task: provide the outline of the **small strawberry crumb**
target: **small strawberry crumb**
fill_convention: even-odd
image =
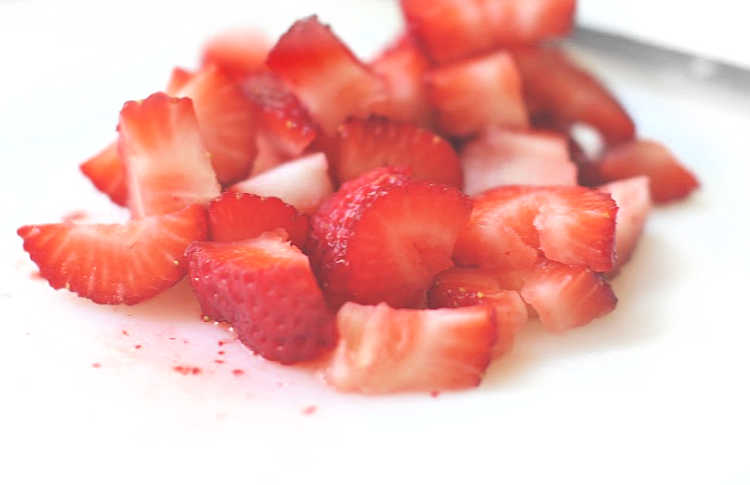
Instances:
[[[226,345],[224,344],[227,343],[222,340],[219,340],[218,343],[219,347],[220,346]]]
[[[313,405],[311,405],[304,408],[303,407],[302,414],[306,415],[310,415],[314,414],[317,410],[317,406]]]
[[[173,341],[177,340],[176,339],[176,337],[169,337],[168,340]]]
[[[224,355],[225,353],[225,351],[221,350],[216,353],[219,355]]]
[[[122,332],[121,330],[122,335],[126,336],[130,336],[129,335],[128,331],[123,329]]]
[[[431,397],[436,398],[440,395],[440,392],[438,391],[431,391],[430,394]]]
[[[226,362],[225,361],[220,359],[217,359],[213,361],[218,364],[222,364]]]
[[[98,362],[95,362],[90,365],[94,368],[100,368],[101,366],[102,365]]]
[[[134,346],[135,347],[133,348],[137,350],[142,348],[142,345],[141,344],[137,344]]]
[[[183,344],[188,344],[189,342],[189,340],[185,339],[183,339]]]
[[[174,366],[173,369],[174,371],[183,375],[197,375],[202,373],[202,369],[198,367],[184,366]]]
[[[244,371],[241,369],[234,369],[233,371],[232,369],[232,374],[236,376],[239,376],[244,375]]]

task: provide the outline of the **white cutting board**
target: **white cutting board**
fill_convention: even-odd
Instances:
[[[98,306],[63,292],[55,292],[31,275],[33,268],[13,231],[22,224],[55,221],[76,208],[120,218],[76,170],[79,162],[113,139],[117,113],[124,100],[142,97],[163,86],[173,64],[192,65],[203,36],[225,25],[262,25],[277,35],[295,18],[317,10],[361,54],[371,54],[399,28],[399,16],[388,2],[364,2],[348,5],[279,1],[257,5],[215,1],[211,7],[137,1],[117,6],[65,2],[0,4],[0,158],[3,167],[0,227],[0,347],[0,483],[355,483],[572,483],[583,484],[684,483],[748,483],[748,384],[750,324],[745,310],[750,193],[746,141],[750,128],[750,102],[746,97],[697,84],[685,75],[579,48],[576,52],[608,80],[634,114],[642,133],[666,142],[700,176],[704,188],[684,203],[656,210],[633,260],[613,284],[621,302],[613,315],[562,336],[547,335],[531,324],[510,356],[494,364],[479,390],[431,397],[423,394],[369,398],[338,394],[324,387],[309,371],[284,369],[251,356],[224,331],[199,322],[198,308],[184,284],[145,304],[131,308]],[[174,366],[200,367],[198,375],[175,373]]]

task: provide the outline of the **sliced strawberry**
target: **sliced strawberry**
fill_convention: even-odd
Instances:
[[[526,277],[521,294],[522,298],[536,311],[544,327],[552,331],[559,332],[589,323],[594,319],[611,312],[616,307],[617,299],[611,288],[603,278],[589,269],[581,266],[571,266],[546,260],[539,263]]]
[[[130,101],[125,104],[120,114],[119,133],[119,153],[126,166],[129,195],[129,207],[134,218],[176,211],[194,203],[205,203],[219,195],[220,190],[208,155],[201,138],[191,100],[186,98],[171,98],[163,93],[156,93],[141,101]]]
[[[281,228],[287,232],[292,243],[301,248],[305,246],[309,230],[309,218],[298,213],[296,209],[275,197],[262,197],[250,194],[235,192],[226,192],[211,202],[208,209],[210,238],[215,241],[222,242],[229,242],[255,238],[266,232]]]
[[[239,79],[251,74],[265,69],[265,61],[271,46],[267,38],[260,32],[248,29],[242,30],[228,30],[217,35],[208,40],[203,47],[202,66],[215,65],[234,78]]]
[[[468,143],[462,150],[460,154],[464,177],[464,192],[470,195],[475,195],[493,187],[518,184],[533,185],[577,185],[577,167],[570,161],[566,139],[560,135],[544,132],[526,132],[505,130],[497,127],[488,127],[478,138]]]
[[[190,282],[206,317],[231,323],[242,343],[265,358],[287,364],[314,359],[335,345],[336,336],[333,316],[327,307],[323,296],[311,271],[307,257],[297,248],[277,235],[269,233],[255,239],[224,243],[215,242],[195,243],[186,250],[189,266]]]
[[[108,195],[111,200],[118,205],[125,206],[127,202],[128,195],[125,170],[117,152],[117,143],[112,143],[100,153],[81,164],[80,169],[91,181],[98,190]]]
[[[423,76],[430,66],[430,62],[416,44],[409,34],[400,37],[397,41],[378,56],[370,65],[371,69],[385,80],[389,94],[389,99],[382,108],[378,108],[378,113],[394,120],[412,122],[427,128],[432,127],[433,121],[432,109],[426,94],[423,81]]]
[[[512,57],[503,51],[487,56],[447,65],[431,70],[425,75],[425,80],[428,96],[437,112],[437,124],[442,131],[448,134],[458,136],[467,136],[478,132],[489,125],[497,125],[510,128],[527,128],[529,124],[528,117],[522,94],[521,79]]]
[[[165,92],[169,95],[174,97],[178,96],[178,93],[195,77],[195,73],[192,72],[180,67],[175,67],[172,71]]]
[[[489,190],[474,199],[474,207],[469,224],[463,230],[456,244],[455,256],[460,265],[507,269],[520,269],[532,267],[542,255],[549,259],[567,264],[588,266],[595,271],[607,271],[612,270],[614,259],[615,223],[617,206],[608,194],[580,187],[553,187],[504,186]]]
[[[648,177],[643,176],[610,183],[600,187],[599,190],[610,194],[619,207],[616,219],[616,233],[615,237],[616,247],[616,262],[614,270],[618,269],[629,260],[643,231],[651,206],[651,202]]]
[[[333,34],[329,27],[320,23],[317,17],[313,16],[298,21],[281,37],[268,56],[267,63],[270,69],[285,81],[308,109],[327,135],[334,135],[338,124],[350,116],[365,117],[372,113],[375,106],[387,100],[387,89],[384,82],[359,61],[344,43]]]
[[[517,291],[509,290],[503,284],[505,279],[498,277],[495,271],[472,268],[451,268],[441,273],[436,277],[428,296],[430,308],[451,308],[471,306],[484,304],[491,305],[494,309],[498,327],[498,335],[493,352],[493,356],[497,357],[507,352],[512,348],[515,336],[528,319],[528,313],[526,305]]]
[[[150,298],[175,284],[183,277],[186,268],[183,253],[192,241],[205,239],[207,230],[205,209],[199,206],[192,206],[178,212],[131,221],[126,224],[78,224],[71,222],[55,224],[25,226],[18,229],[18,234],[24,241],[24,248],[39,268],[41,276],[55,289],[65,288],[99,304],[134,304]]]
[[[574,18],[576,0],[401,0],[401,7],[407,22],[415,36],[422,42],[429,55],[438,62],[454,61],[490,51],[500,46],[527,44],[532,44],[544,39],[563,35],[570,31]]]
[[[404,168],[386,167],[377,169],[344,184],[339,191],[324,203],[312,218],[312,229],[309,244],[311,259],[330,303],[336,306],[348,301],[367,304],[385,302],[394,307],[423,307],[426,302],[426,294],[435,275],[452,266],[451,256],[457,235],[468,219],[471,206],[470,201],[456,189],[443,185],[414,180],[407,176]]]
[[[315,211],[318,207],[333,191],[333,186],[328,171],[328,163],[324,154],[314,153],[290,162],[284,163],[263,173],[250,178],[231,187],[231,191],[249,193],[267,197],[276,197],[293,206],[301,213],[309,214]]]
[[[597,163],[593,168],[595,174],[593,178],[602,183],[643,175],[649,176],[651,195],[655,203],[664,203],[683,198],[698,188],[699,183],[696,177],[680,163],[668,149],[658,142],[647,140],[638,140],[633,142],[617,146],[606,153],[601,163]]]
[[[559,126],[569,128],[577,122],[585,123],[598,130],[609,144],[617,144],[633,139],[635,135],[635,127],[633,121],[623,107],[603,84],[590,73],[578,66],[559,49],[553,47],[516,49],[514,56],[521,73],[525,98],[530,111],[535,118],[542,117]]]
[[[340,183],[353,179],[374,168],[382,166],[409,166],[415,179],[442,183],[460,188],[462,184],[461,168],[457,154],[448,142],[431,132],[420,128],[413,124],[391,121],[384,118],[372,117],[366,120],[350,119],[338,128],[338,149],[332,168],[334,178]]]
[[[339,342],[326,373],[327,382],[339,390],[372,394],[405,391],[431,391],[461,389],[478,386],[491,358],[491,352],[496,336],[496,326],[491,307],[480,306],[457,309],[429,310],[395,310],[384,304],[370,307],[347,302],[338,312],[336,322],[339,334]]]

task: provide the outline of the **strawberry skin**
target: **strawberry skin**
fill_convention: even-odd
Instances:
[[[291,242],[300,248],[304,248],[309,233],[309,217],[299,214],[295,208],[274,197],[261,197],[256,195],[236,192],[226,192],[209,204],[208,213],[210,239],[219,242],[229,242],[255,238],[266,232],[276,229],[284,229],[287,233]]]
[[[163,93],[156,93],[139,102],[133,101],[127,102],[120,113],[119,134],[119,156],[125,162],[129,195],[129,207],[134,218],[172,212],[196,203],[205,203],[219,195],[220,189],[208,153],[203,144],[191,100],[187,98],[172,98]]]
[[[39,268],[41,274],[54,289],[66,288],[80,296],[101,304],[135,304],[154,296],[177,283],[185,273],[185,260],[183,253],[192,241],[206,239],[207,229],[205,209],[199,206],[191,206],[178,212],[130,221],[126,224],[77,224],[70,222],[55,224],[24,226],[18,229],[18,234],[24,241],[24,248]]]
[[[117,143],[112,143],[100,153],[81,164],[80,169],[87,178],[89,178],[96,188],[107,195],[115,203],[121,206],[127,205],[128,193],[127,189],[126,176],[123,164],[118,155],[117,147]]]
[[[411,179],[404,168],[384,167],[372,171],[343,185],[340,190],[325,202],[313,216],[311,233],[308,247],[311,260],[331,306],[338,306],[348,301],[366,304],[385,302],[394,307],[425,307],[426,294],[435,275],[453,265],[451,256],[457,235],[468,219],[471,209],[471,202],[455,188]]]
[[[404,391],[432,391],[461,389],[478,386],[489,363],[496,335],[496,326],[491,307],[479,306],[456,309],[428,310],[395,310],[384,304],[370,307],[347,302],[339,311],[336,318],[339,341],[326,373],[326,381],[341,391],[377,394]]]
[[[465,145],[460,154],[464,177],[464,192],[472,196],[492,188],[503,185],[568,185],[572,186],[577,184],[577,166],[570,160],[566,139],[560,135],[546,132],[504,130],[497,127],[487,127],[479,137]]]
[[[387,89],[385,83],[358,60],[345,44],[333,34],[329,27],[320,23],[317,17],[313,16],[298,21],[281,37],[269,54],[267,64],[272,71],[283,79],[307,108],[326,134],[334,136],[337,125],[350,116],[365,117],[372,113],[375,106],[387,101]]]
[[[258,238],[228,243],[210,242],[196,242],[185,251],[189,264],[190,281],[204,314],[212,319],[231,323],[242,343],[255,352],[267,359],[285,364],[291,364],[316,358],[335,345],[336,335],[333,316],[327,307],[323,296],[311,271],[307,257],[277,234],[267,233]]]
[[[610,271],[613,267],[614,257],[616,204],[608,194],[580,187],[556,187],[502,186],[485,192],[474,199],[474,206],[469,223],[459,235],[454,256],[460,265],[507,269],[522,269],[532,267],[542,255],[549,259],[567,264],[587,266],[596,271]]]
[[[616,264],[612,271],[617,270],[629,260],[638,242],[642,233],[651,208],[651,201],[648,178],[644,176],[614,182],[600,187],[599,190],[610,194],[619,207],[616,219]]]
[[[462,184],[461,168],[457,154],[451,145],[440,137],[413,124],[393,121],[383,118],[371,117],[367,120],[351,119],[341,125],[338,130],[338,149],[332,166],[334,178],[340,183],[353,179],[372,169],[382,166],[410,166],[413,178],[449,185],[460,188]]]
[[[425,76],[425,83],[429,99],[437,111],[437,123],[441,131],[447,134],[457,136],[468,136],[476,133],[488,125],[496,125],[511,128],[528,128],[529,124],[528,115],[523,100],[521,78],[512,57],[507,52],[500,52],[490,55],[443,66],[430,70]]]
[[[211,38],[204,44],[202,54],[202,63],[203,67],[215,65],[235,79],[241,79],[259,71],[265,70],[265,61],[271,46],[266,37],[260,32],[250,29],[224,31]]]

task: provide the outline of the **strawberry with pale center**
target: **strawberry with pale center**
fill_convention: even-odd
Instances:
[[[187,250],[190,282],[204,314],[212,319],[231,323],[240,341],[250,349],[267,359],[287,364],[315,359],[335,345],[336,337],[333,315],[328,308],[311,270],[307,257],[281,235],[267,233],[257,238],[235,242],[201,242],[192,244]]]
[[[336,307],[347,301],[368,304],[385,302],[394,307],[425,307],[426,295],[435,275],[453,265],[451,257],[458,233],[465,225],[471,211],[471,201],[456,189],[449,186],[414,180],[407,175],[407,168],[383,167],[372,171],[343,185],[340,190],[325,202],[313,216],[311,236],[308,245],[314,268],[330,303]]]
[[[135,220],[122,224],[79,224],[71,222],[52,224],[25,226],[18,229],[18,234],[24,241],[24,248],[39,268],[40,273],[54,289],[65,288],[99,304],[135,304],[154,296],[177,283],[186,271],[184,251],[192,241],[206,239],[207,227],[205,209],[199,206],[192,206],[177,212]]]
[[[435,310],[396,310],[385,304],[370,306],[348,303],[339,310],[336,319],[339,341],[326,373],[327,382],[342,391],[376,394],[403,391],[428,391],[453,390],[478,386],[489,363],[496,336],[496,327],[492,308],[488,306]]]
[[[651,202],[648,177],[640,176],[615,182],[599,187],[599,190],[610,194],[619,207],[616,219],[616,233],[615,237],[616,249],[616,262],[613,272],[629,261],[642,233],[651,208]]]

